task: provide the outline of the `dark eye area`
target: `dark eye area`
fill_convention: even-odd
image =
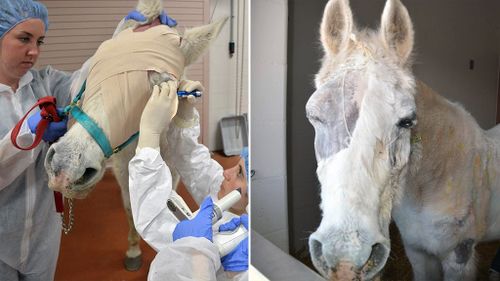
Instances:
[[[315,123],[323,123],[322,119],[317,116],[317,115],[309,113],[310,112],[306,112],[306,116],[309,120],[310,122]]]
[[[414,123],[414,119],[408,118],[403,118],[398,122],[397,126],[401,128],[409,128],[413,127]]]

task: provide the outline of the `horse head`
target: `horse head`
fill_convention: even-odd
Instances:
[[[416,125],[415,80],[410,68],[410,60],[413,44],[413,27],[407,10],[399,0],[387,0],[382,16],[380,29],[358,31],[355,26],[348,0],[330,0],[326,6],[320,28],[320,33],[324,54],[321,68],[315,79],[316,90],[309,99],[306,106],[307,117],[315,130],[315,150],[317,162],[317,174],[321,187],[321,200],[322,220],[319,227],[309,238],[310,251],[314,265],[322,275],[333,280],[370,280],[376,276],[386,263],[390,250],[389,227],[392,207],[400,197],[405,176],[409,169],[412,128]]]
[[[91,59],[82,67],[79,79],[74,80],[72,92],[78,91],[83,82],[87,79],[81,110],[102,129],[104,135],[109,141],[110,147],[114,148],[127,141],[127,139],[139,131],[139,123],[142,111],[148,100],[153,85],[171,79],[180,79],[186,66],[197,60],[217,36],[225,23],[225,19],[206,25],[185,30],[182,34],[177,29],[158,24],[157,18],[162,9],[161,0],[140,0],[136,9],[148,18],[150,30],[132,20],[121,22],[113,38],[103,43]],[[105,169],[105,161],[108,156],[87,130],[80,122],[74,124],[62,138],[50,147],[45,160],[45,166],[49,179],[49,187],[64,194],[68,198],[85,198],[95,185],[103,176]],[[160,41],[156,38],[137,39],[142,41],[134,51],[121,53],[121,47],[134,42],[126,41],[132,33],[145,33],[153,31],[166,37]],[[158,45],[155,50],[163,50],[148,57],[142,55],[143,49],[152,50],[154,44]],[[127,60],[129,64],[106,59],[106,56],[113,56],[122,61]],[[144,71],[135,68],[134,62],[145,65]],[[135,27],[140,27],[141,32],[132,32]],[[111,71],[116,71],[117,76],[109,75]]]

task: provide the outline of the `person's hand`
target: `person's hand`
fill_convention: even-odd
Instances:
[[[213,206],[213,202],[211,197],[207,197],[202,203],[199,211],[197,215],[191,220],[184,220],[177,224],[174,230],[173,235],[173,241],[186,237],[203,237],[211,241],[213,237],[212,224]]]
[[[58,115],[63,119],[58,122],[50,122],[43,135],[42,138],[45,142],[51,143],[56,141],[67,132],[67,121],[68,121],[67,117],[63,112],[63,108],[57,108]],[[28,118],[28,126],[30,130],[33,134],[36,133],[36,129],[42,118],[39,111],[34,114]]]
[[[168,127],[172,119],[176,114],[178,105],[177,90],[178,82],[171,79],[171,81],[161,83],[161,90],[156,84],[154,87],[150,98],[143,111],[140,122],[140,129],[138,147],[141,148],[147,147],[158,148],[159,144],[160,135],[163,130]]]
[[[225,271],[236,272],[240,272],[248,270],[248,265],[249,261],[248,254],[248,236],[243,240],[242,240],[234,250],[222,258],[221,261],[223,267]],[[248,231],[248,216],[245,214],[240,217],[234,218],[229,222],[219,226],[219,231],[233,231],[242,224]]]
[[[176,20],[168,16],[168,14],[164,11],[166,10],[162,10],[162,11],[159,16],[160,21],[161,23],[170,27],[174,27],[178,25],[177,24]]]
[[[195,113],[194,109],[197,98],[191,95],[184,97],[180,98],[179,105],[179,109],[176,115],[176,119],[180,119],[184,122],[190,122],[193,120]],[[185,80],[181,80],[179,84],[179,91],[191,92],[195,90],[202,92],[205,90],[202,85],[199,81]]]
[[[159,16],[160,23],[166,25],[170,27],[175,27],[177,24],[176,20],[168,16],[168,15],[163,9]],[[129,12],[125,18],[125,20],[129,20],[131,19],[142,23],[147,21],[147,19],[143,14],[136,10],[133,10]]]
[[[136,10],[132,10],[124,17],[125,21],[128,20],[134,20],[138,22],[143,22],[147,21],[147,19],[143,14]]]

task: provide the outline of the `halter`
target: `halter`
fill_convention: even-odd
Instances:
[[[342,97],[343,117],[344,125],[350,139],[352,139],[352,135],[348,127],[345,106],[345,78],[347,74],[350,70],[359,70],[363,68],[359,67],[347,67],[344,71],[342,78],[342,83],[341,87]],[[362,42],[357,39],[356,34],[350,33],[349,39],[354,43],[357,48],[362,49],[363,52],[369,59],[374,60],[373,54],[370,49]],[[412,129],[412,135],[410,139],[410,144],[412,145],[422,142],[422,136],[416,132],[417,131]],[[397,139],[395,139],[389,143],[391,144]]]
[[[342,95],[342,99],[343,119],[345,128],[348,135],[350,139],[352,139],[352,135],[350,131],[348,126],[347,121],[345,106],[345,80],[347,73],[351,70],[360,70],[363,68],[359,67],[351,67],[344,68],[344,72],[342,78],[341,91]],[[356,47],[362,49],[364,54],[368,57],[373,60],[373,56],[369,48],[362,42],[358,41],[356,35],[352,32],[349,37],[349,41],[350,40],[354,43]]]
[[[68,106],[65,107],[64,112],[65,114],[70,115],[71,114],[76,121],[82,125],[97,143],[100,147],[103,152],[105,157],[108,158],[114,154],[119,152],[125,147],[132,142],[138,137],[139,133],[138,131],[131,136],[123,143],[114,148],[112,148],[110,143],[104,132],[93,119],[86,114],[77,104],[83,95],[86,88],[86,80],[85,80],[79,92]]]

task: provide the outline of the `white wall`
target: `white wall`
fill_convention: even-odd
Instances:
[[[252,8],[251,35],[252,40],[251,45],[251,139],[252,168],[256,173],[252,180],[251,193],[252,228],[288,253],[288,227],[286,181],[286,119],[286,107],[287,33],[287,0],[253,0],[251,4]]]
[[[413,69],[416,77],[429,85],[440,94],[452,101],[456,101],[462,104],[476,119],[481,127],[486,129],[494,125],[496,118],[498,68],[500,19],[500,0],[484,0],[480,1],[464,0],[441,0],[437,1],[401,0],[407,8],[415,28],[415,61]],[[375,0],[369,1],[355,0],[351,2],[356,21],[362,26],[374,26],[380,22],[380,16],[386,0]],[[476,63],[473,70],[468,69],[471,58]]]
[[[233,39],[236,44],[236,51],[232,57],[229,56],[228,47],[230,36],[230,22],[228,20],[216,41],[211,45],[209,53],[209,69],[208,120],[202,120],[202,124],[206,127],[204,138],[204,143],[211,151],[216,150],[222,150],[222,142],[219,124],[220,119],[224,117],[238,115],[248,112],[248,70],[249,44],[248,31],[249,11],[247,1],[241,0],[234,0],[234,16]],[[214,20],[230,15],[230,0],[210,0],[210,13]]]

